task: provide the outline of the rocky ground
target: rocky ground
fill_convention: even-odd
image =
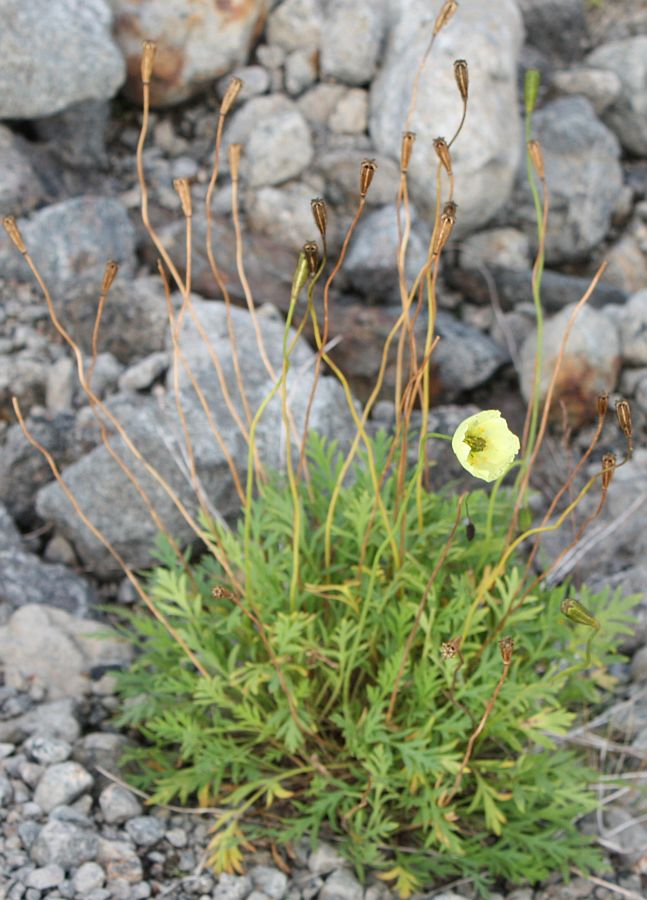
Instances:
[[[172,393],[166,309],[156,274],[156,256],[141,225],[134,153],[139,133],[138,51],[143,36],[159,41],[151,130],[144,154],[153,221],[177,260],[183,259],[183,228],[173,178],[191,178],[196,209],[207,194],[218,104],[233,71],[246,85],[227,125],[224,141],[244,143],[241,194],[248,275],[270,351],[280,347],[281,324],[297,252],[314,235],[309,200],[321,194],[328,201],[331,250],[337,251],[356,204],[359,160],[375,157],[379,168],[335,294],[331,322],[335,359],[348,374],[358,399],[365,399],[398,304],[394,204],[403,109],[438,6],[421,0],[303,0],[197,3],[188,21],[181,0],[73,0],[44,6],[33,0],[0,0],[0,90],[0,214],[15,214],[66,326],[87,352],[105,261],[116,258],[121,268],[105,310],[93,386],[182,498],[192,496]],[[638,449],[631,464],[618,471],[603,514],[559,572],[643,594],[646,581],[647,401],[647,4],[642,0],[491,0],[466,0],[437,46],[419,94],[412,176],[412,266],[425,255],[435,167],[432,138],[454,130],[460,111],[450,63],[464,56],[472,74],[467,123],[454,153],[458,221],[439,282],[439,346],[434,359],[435,428],[448,432],[475,407],[499,406],[516,427],[520,424],[535,342],[530,280],[536,233],[523,162],[519,90],[523,69],[534,65],[543,73],[535,130],[542,143],[552,203],[543,294],[547,318],[544,356],[549,367],[570,311],[603,258],[610,264],[570,339],[558,395],[568,405],[573,454],[587,445],[598,392],[631,399]],[[113,560],[87,532],[15,422],[10,399],[16,395],[32,432],[57,460],[80,503],[134,567],[147,565],[156,529],[129,482],[108,454],[78,382],[72,356],[50,324],[45,302],[3,231],[0,235],[0,898],[253,897],[376,898],[387,895],[383,885],[360,886],[330,848],[300,849],[286,876],[262,853],[242,877],[214,879],[203,863],[209,819],[147,806],[110,777],[125,738],[110,729],[114,701],[110,668],[128,662],[120,642],[94,640],[101,600],[135,601]],[[641,603],[614,707],[584,735],[606,772],[626,769],[636,785],[647,749],[647,604]],[[589,823],[610,854],[613,881],[629,896],[642,896],[647,886],[647,833],[637,792],[622,788]],[[189,385],[181,383],[204,488],[220,514],[234,514],[237,500],[223,453],[215,444]],[[231,376],[233,364],[217,290],[204,253],[204,224],[196,214],[193,280],[195,312]],[[240,440],[193,322],[186,327],[181,344],[205,386],[233,457],[241,452]],[[214,202],[219,259],[234,301],[245,303],[232,255],[229,177],[226,165]],[[351,433],[337,384],[325,378],[311,419],[314,427],[343,441]],[[241,308],[235,321],[249,395],[259,400],[268,387],[249,317]],[[579,879],[507,894],[510,898],[611,896],[603,886]],[[290,392],[297,419],[302,418],[313,366],[313,352],[305,339],[297,348]],[[538,488],[557,484],[568,458],[558,426],[549,443]],[[258,437],[271,462],[280,464],[285,449],[274,442],[280,410],[270,409]],[[165,523],[182,541],[190,535],[165,496],[148,484]],[[372,424],[390,426],[394,411],[385,394]],[[623,452],[619,433],[609,425],[603,447]]]

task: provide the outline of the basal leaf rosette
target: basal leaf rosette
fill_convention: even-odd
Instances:
[[[508,471],[520,449],[519,438],[510,430],[506,421],[499,410],[492,409],[481,411],[463,420],[456,429],[452,439],[452,448],[461,465],[474,476],[488,482],[496,480]]]

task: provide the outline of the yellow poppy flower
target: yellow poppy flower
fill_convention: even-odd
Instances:
[[[506,473],[520,449],[520,443],[518,437],[510,431],[506,421],[499,410],[484,410],[463,420],[456,429],[452,439],[452,448],[462,466],[474,476],[488,482],[494,481]]]

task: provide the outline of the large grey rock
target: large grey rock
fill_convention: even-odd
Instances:
[[[620,80],[621,86],[619,95],[604,112],[603,119],[613,131],[622,145],[629,153],[639,156],[647,156],[647,35],[636,35],[625,39],[609,42],[597,48],[587,59],[589,65],[615,73]]]
[[[32,735],[46,736],[67,741],[71,744],[78,739],[80,732],[80,726],[74,712],[74,702],[70,697],[41,704],[37,707],[22,714],[0,722],[0,741],[10,740],[14,742],[19,742]]]
[[[44,4],[38,0],[0,0],[0,20],[3,24],[0,40],[0,118],[27,119],[50,115],[76,102],[89,99],[109,99],[115,95],[125,77],[124,61],[111,36],[112,15],[106,0],[54,0]]]
[[[586,66],[581,66],[561,70],[553,76],[553,85],[562,93],[571,95],[576,94],[582,95],[591,102],[598,116],[620,96],[622,85],[619,76],[611,70]]]
[[[467,59],[472,71],[469,108],[464,129],[452,150],[456,184],[455,199],[458,205],[457,235],[475,230],[493,217],[507,199],[513,184],[520,156],[520,124],[516,100],[516,71],[523,30],[520,13],[514,0],[496,0],[485,5],[478,0],[464,0],[450,23],[438,36],[419,88],[416,112],[409,127],[418,134],[410,167],[413,202],[428,209],[435,205],[435,173],[437,160],[432,141],[439,136],[452,137],[461,117],[462,105],[453,74],[453,61],[458,58]],[[427,0],[393,0],[391,7],[393,25],[388,38],[382,66],[371,88],[370,132],[377,150],[399,159],[401,135],[405,125],[416,70],[430,39],[433,20]]]
[[[306,47],[318,47],[323,21],[323,3],[319,0],[284,0],[269,14],[266,29],[268,43],[277,45],[288,52]]]
[[[38,203],[42,196],[43,190],[36,173],[30,161],[25,142],[3,125],[0,125],[0,201],[0,215],[12,214],[19,215],[31,209]]]
[[[320,62],[322,76],[351,85],[361,85],[370,83],[375,73],[387,25],[387,0],[330,0],[326,6],[320,44]]]
[[[553,397],[553,410],[560,410],[560,400],[564,403],[571,422],[576,425],[592,420],[596,414],[596,398],[603,392],[611,392],[615,388],[620,369],[621,360],[618,330],[613,320],[602,311],[586,306],[579,313],[567,342]],[[541,381],[541,398],[545,397],[555,366],[566,327],[574,307],[570,305],[545,322],[544,328]],[[523,395],[527,400],[531,394],[535,361],[536,333],[532,332],[523,344],[520,355],[520,378]]]
[[[605,238],[609,230],[614,209],[621,196],[623,183],[619,160],[620,146],[614,134],[598,120],[590,103],[584,97],[567,97],[554,100],[535,113],[533,129],[542,146],[548,187],[551,199],[551,210],[546,241],[546,258],[549,263],[559,263],[586,258]],[[527,232],[530,238],[536,242],[536,219],[524,168],[520,173],[511,215]]]
[[[81,508],[132,566],[142,567],[151,562],[151,549],[158,530],[135,488],[102,445],[68,468],[63,475]],[[195,495],[186,466],[186,456],[173,391],[173,369],[167,375],[168,394],[164,405],[131,395],[116,398],[121,419],[133,442],[190,509],[196,511]],[[190,436],[196,467],[204,494],[218,513],[229,517],[238,511],[240,504],[228,464],[185,370],[180,363],[179,381],[181,402]],[[204,394],[226,447],[238,466],[239,477],[244,477],[248,446],[228,409],[208,352],[192,321],[188,320],[181,336],[181,348]],[[118,569],[112,557],[75,515],[58,484],[50,484],[39,493],[37,503],[40,516],[56,522],[60,530],[71,540],[82,560],[100,575],[114,574]],[[272,385],[259,353],[249,312],[233,308],[232,315],[249,407],[255,411]],[[221,364],[225,383],[229,386],[233,404],[242,412],[242,405],[235,384],[235,373],[224,304],[203,302],[197,297],[193,302],[194,311],[210,339]],[[347,440],[350,426],[340,385],[325,377],[319,383],[310,421],[311,427],[327,436]],[[140,479],[167,529],[182,543],[191,540],[194,534],[168,494],[126,450],[128,464]],[[298,428],[302,426],[313,376],[314,355],[304,341],[297,342],[288,379],[289,402]],[[262,460],[271,468],[281,468],[284,460],[280,400],[277,395],[264,412],[257,431],[256,444]],[[260,314],[259,322],[273,370],[280,371],[283,323]],[[113,438],[113,446],[123,453],[121,439]]]
[[[229,0],[215,3],[211,0],[192,0],[189,11],[185,0],[109,0],[115,15],[115,35],[126,59],[128,75],[124,93],[131,99],[139,100],[141,93],[140,66],[142,40],[155,40],[158,46],[151,88],[152,104],[163,106],[172,105],[195,95],[233,68],[246,62],[251,44],[257,34],[268,6],[267,0]]]
[[[32,860],[39,865],[43,866],[56,863],[66,868],[77,866],[94,859],[97,853],[99,845],[99,839],[96,833],[81,828],[71,823],[55,820],[50,820],[43,827],[30,852]]]
[[[34,800],[44,812],[50,813],[55,807],[72,803],[82,794],[91,788],[93,784],[93,779],[89,772],[76,762],[68,761],[53,765],[46,769],[36,788],[34,795]]]
[[[298,106],[284,95],[275,94],[268,96],[254,97],[233,115],[226,132],[226,142],[243,144],[243,156],[240,166],[241,180],[253,187],[279,184],[300,175],[312,160],[313,152],[310,130]]]
[[[63,565],[43,563],[40,558],[26,550],[5,508],[0,503],[0,625],[5,622],[13,611],[30,604],[48,604],[62,611],[67,610],[78,616],[86,615],[95,595],[93,590],[85,580]]]
[[[622,355],[623,361],[632,366],[642,366],[647,365],[647,287],[632,295],[627,303],[619,310],[619,321]]]
[[[583,0],[518,0],[527,34],[526,39],[528,43],[550,56],[560,56],[569,61],[581,57],[587,42],[587,31]]]
[[[114,260],[120,264],[122,277],[132,275],[134,267],[135,233],[125,210],[118,201],[106,197],[88,195],[67,200],[42,208],[28,220],[19,223],[25,242],[53,297],[61,296],[81,278],[95,280],[97,299],[107,260]],[[0,266],[4,277],[31,282],[33,277],[22,258],[3,231],[0,235]]]
[[[317,192],[303,182],[291,182],[277,187],[267,186],[251,192],[247,206],[248,222],[253,229],[272,236],[283,244],[296,252],[300,251],[304,243],[314,237],[316,230],[311,212],[310,201],[317,196]]]
[[[127,664],[132,656],[131,646],[112,635],[107,627],[97,622],[78,619],[60,610],[45,606],[29,604],[16,611],[5,626],[0,627],[0,658],[6,683],[17,687],[26,678],[43,685],[51,699],[67,697],[79,697],[90,692],[92,671],[106,666]]]
[[[323,887],[319,893],[320,900],[362,900],[364,893],[362,887],[350,871],[343,869],[339,869],[334,871],[326,880]]]
[[[36,491],[53,478],[51,470],[44,457],[31,446],[19,425],[15,424],[8,429],[0,458],[0,496],[13,518],[25,527],[32,527],[35,511],[34,506]],[[75,458],[73,429],[74,417],[71,413],[61,413],[54,416],[35,416],[27,418],[26,423],[29,430],[62,466],[68,464]]]
[[[100,838],[96,861],[105,869],[108,881],[123,879],[130,884],[138,883],[143,877],[142,865],[134,848],[128,843],[124,841],[113,841]]]

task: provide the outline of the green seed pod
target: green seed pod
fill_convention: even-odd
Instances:
[[[573,599],[564,599],[560,606],[561,612],[569,619],[577,624],[581,624],[596,630],[600,630],[600,624],[596,618],[578,601]]]
[[[291,295],[293,298],[297,298],[307,281],[310,273],[310,268],[306,254],[301,252],[298,259],[293,278],[291,291]]]
[[[541,78],[540,72],[536,69],[529,69],[525,72],[524,87],[524,98],[526,115],[530,115],[533,111],[536,104]]]

